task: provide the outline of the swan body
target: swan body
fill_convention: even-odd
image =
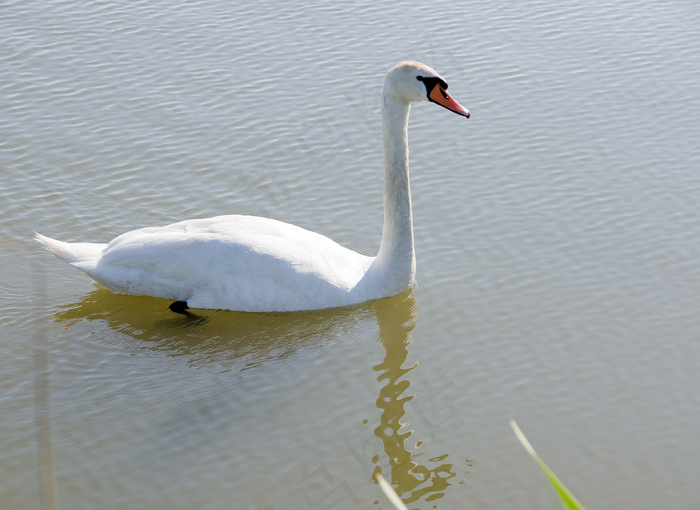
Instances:
[[[184,221],[162,227],[144,228],[125,233],[107,244],[89,243],[67,243],[36,234],[36,239],[59,258],[116,292],[167,298],[191,308],[222,309],[254,312],[307,310],[344,306],[398,294],[410,287],[416,274],[408,167],[407,127],[410,102],[431,101],[468,118],[470,113],[447,94],[447,84],[434,70],[418,62],[403,62],[390,70],[385,79],[382,106],[384,159],[384,224],[381,245],[376,257],[366,256],[343,247],[326,237],[294,225],[271,219],[244,215],[230,215]]]

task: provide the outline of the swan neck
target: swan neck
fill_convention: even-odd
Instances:
[[[415,275],[415,260],[409,175],[409,166],[407,130],[410,107],[408,103],[395,100],[385,93],[382,105],[384,172],[384,224],[381,244],[377,260],[379,267],[384,273],[386,284],[397,292],[402,292],[412,283]]]

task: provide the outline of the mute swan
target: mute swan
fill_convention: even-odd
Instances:
[[[36,233],[36,239],[59,258],[117,292],[158,297],[174,300],[171,310],[184,313],[185,308],[222,309],[254,312],[308,310],[343,306],[395,295],[404,291],[412,284],[415,274],[415,261],[408,162],[407,125],[411,102],[430,101],[468,118],[470,113],[447,94],[447,82],[430,67],[418,62],[402,62],[389,71],[384,80],[382,108],[384,167],[384,224],[380,247],[377,257],[366,256],[343,247],[326,237],[291,224],[265,218],[243,215],[230,215],[184,221],[161,227],[137,229],[119,236],[107,244],[61,242]]]

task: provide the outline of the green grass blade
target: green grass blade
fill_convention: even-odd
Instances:
[[[532,457],[537,463],[553,485],[557,493],[561,499],[565,509],[570,510],[585,510],[581,504],[539,457],[534,450],[525,436],[519,428],[514,420],[511,420],[510,423],[517,438]]]

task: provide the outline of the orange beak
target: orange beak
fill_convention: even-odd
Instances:
[[[433,88],[428,97],[431,102],[434,102],[444,107],[453,112],[468,118],[470,117],[470,112],[451,97],[443,87],[441,87],[439,83],[436,83]]]

